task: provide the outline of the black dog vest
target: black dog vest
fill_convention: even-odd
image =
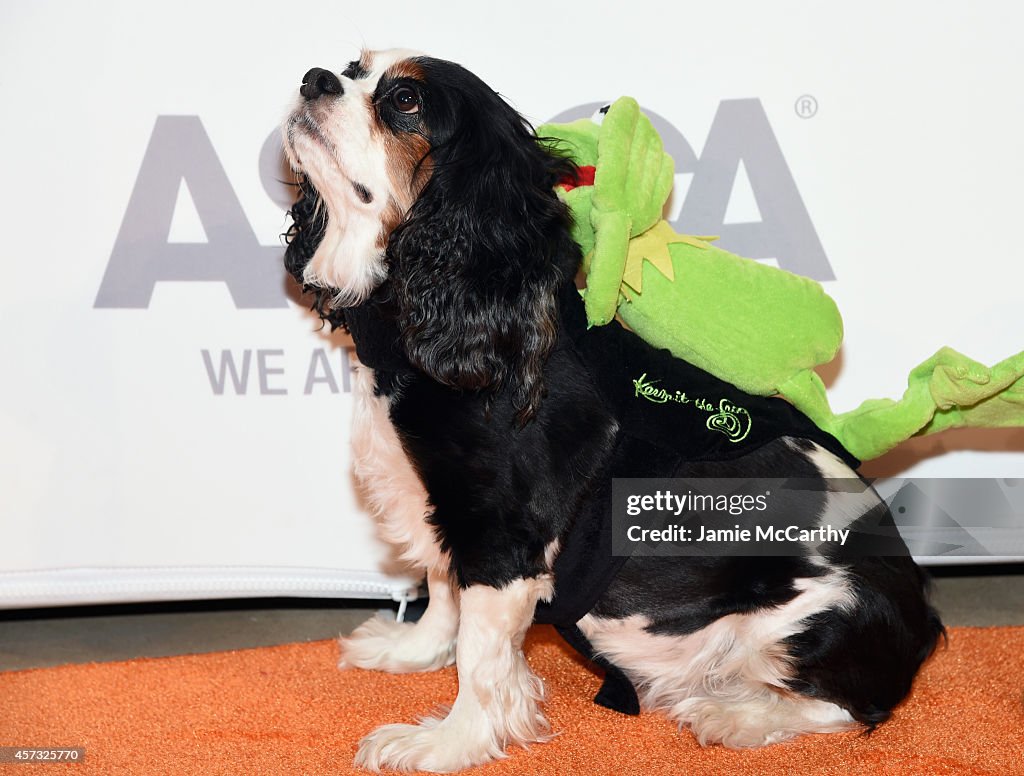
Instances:
[[[628,557],[612,554],[612,478],[657,478],[674,476],[682,463],[735,459],[781,437],[798,437],[816,442],[855,469],[859,464],[834,437],[818,428],[809,418],[783,399],[751,395],[663,350],[659,351],[616,324],[588,329],[582,303],[575,288],[566,288],[560,300],[567,347],[571,348],[582,367],[589,371],[620,424],[620,433],[609,467],[610,476],[605,476],[566,536],[554,564],[555,592],[550,603],[539,602],[534,621],[553,625],[570,645],[606,670],[605,681],[594,702],[623,713],[638,714],[639,703],[634,686],[619,668],[597,655],[576,624],[592,608]]]
[[[674,476],[682,463],[736,459],[782,436],[808,439],[829,450],[855,469],[859,464],[835,438],[818,428],[803,414],[783,399],[751,395],[662,350],[658,351],[616,323],[588,330],[581,298],[573,285],[565,284],[559,298],[563,326],[557,347],[567,349],[579,368],[586,370],[621,429],[605,473],[562,541],[554,566],[555,590],[551,601],[538,603],[534,622],[552,624],[571,646],[605,670],[605,680],[594,702],[627,714],[639,714],[639,700],[631,682],[620,669],[597,654],[576,623],[591,610],[628,557],[612,554],[612,478],[661,478]],[[346,325],[352,335],[360,362],[377,371],[378,389],[388,394],[390,386],[412,369],[402,349],[392,312],[385,301],[372,297],[365,304],[343,311]]]

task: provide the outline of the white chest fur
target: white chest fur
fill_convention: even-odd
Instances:
[[[434,530],[426,521],[430,508],[425,488],[419,476],[409,460],[390,418],[388,398],[374,394],[375,376],[373,370],[357,363],[355,373],[355,408],[352,426],[353,467],[368,505],[378,519],[383,538],[399,547],[402,559],[418,566],[440,571],[447,570],[447,559],[441,552]]]

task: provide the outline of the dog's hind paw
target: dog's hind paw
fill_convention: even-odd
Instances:
[[[397,622],[383,615],[377,615],[361,625],[350,636],[341,638],[341,656],[338,664],[340,668],[354,667],[396,673],[405,673],[435,670],[452,664],[455,660],[455,638],[424,621],[417,623]]]
[[[384,769],[446,773],[485,763],[506,756],[489,729],[474,729],[435,718],[422,719],[419,725],[393,724],[380,727],[361,740],[355,759],[356,766],[379,772]]]

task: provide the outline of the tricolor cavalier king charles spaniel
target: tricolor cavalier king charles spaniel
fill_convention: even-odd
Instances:
[[[285,150],[299,182],[285,266],[311,296],[320,317],[351,332],[358,356],[352,436],[355,472],[388,540],[400,546],[404,559],[426,570],[430,604],[416,624],[373,619],[342,641],[342,665],[395,672],[427,671],[456,664],[459,694],[445,716],[375,729],[360,743],[356,762],[365,768],[452,771],[505,756],[507,747],[541,741],[552,735],[542,709],[543,685],[522,656],[523,635],[535,619],[558,623],[566,638],[609,672],[601,703],[628,711],[659,709],[706,744],[757,747],[804,733],[876,727],[909,692],[914,676],[943,631],[927,601],[924,576],[906,553],[842,553],[835,547],[778,557],[660,557],[642,553],[612,561],[605,524],[612,477],[807,477],[822,482],[816,520],[852,524],[862,516],[839,513],[829,478],[855,478],[849,458],[782,400],[745,396],[708,376],[712,389],[762,411],[781,431],[740,448],[709,441],[675,422],[688,408],[643,401],[636,378],[690,379],[692,367],[648,346],[616,323],[588,330],[574,282],[581,258],[555,184],[574,175],[573,164],[542,146],[524,120],[479,78],[456,64],[407,51],[364,52],[343,70],[310,69],[283,127]],[[858,503],[875,524],[892,518],[873,490],[865,488]]]

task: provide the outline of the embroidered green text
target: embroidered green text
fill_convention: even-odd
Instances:
[[[739,442],[746,438],[752,426],[752,418],[747,410],[723,398],[716,402],[700,397],[689,397],[685,391],[676,390],[672,391],[656,385],[656,381],[649,381],[646,372],[641,377],[633,380],[636,397],[641,397],[652,402],[662,404],[671,402],[686,405],[691,404],[697,409],[710,413],[705,424],[708,429],[722,433],[733,443]]]

